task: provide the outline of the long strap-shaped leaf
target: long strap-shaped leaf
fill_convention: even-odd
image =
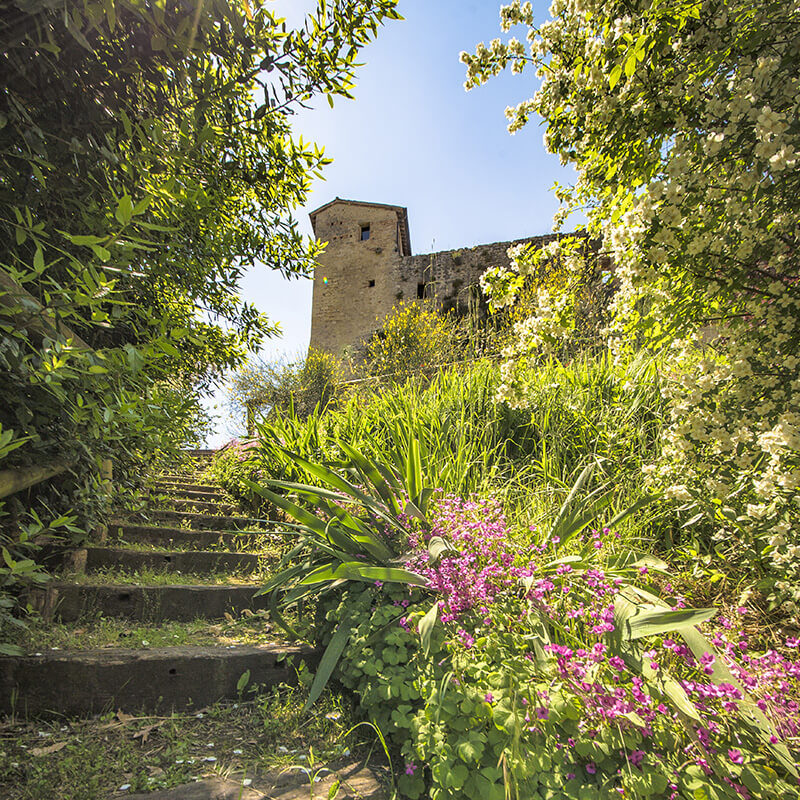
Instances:
[[[290,501],[286,498],[273,492],[246,478],[242,478],[243,482],[247,485],[249,489],[288,513],[296,520],[321,537],[325,537],[325,529],[326,523],[307,510]]]
[[[428,586],[428,580],[420,575],[411,571],[395,567],[370,565],[359,561],[348,561],[337,565],[324,565],[313,571],[298,583],[302,585],[342,579],[359,580],[370,582],[378,580],[386,582],[396,582],[424,587]]]
[[[790,774],[798,778],[798,771],[789,751],[781,741],[773,743],[772,738],[778,738],[776,729],[746,690],[729,669],[723,658],[717,656],[712,666],[713,671],[712,680],[717,684],[727,683],[733,686],[741,692],[742,698],[738,704],[742,712],[743,719]],[[695,627],[686,627],[678,631],[689,646],[698,661],[704,652],[715,653],[713,646]]]
[[[337,527],[330,525],[331,521],[325,521],[293,502],[247,479],[243,479],[252,490],[288,513],[306,527],[309,532],[316,535],[315,544],[329,542],[341,550],[352,553],[364,544]]]
[[[340,621],[321,659],[311,686],[308,697],[303,710],[308,710],[319,697],[327,684],[351,636],[351,619],[348,617]]]
[[[374,506],[379,509],[373,498],[366,494],[334,471],[320,464],[316,464],[285,448],[284,453],[296,464],[317,479],[368,506]]]
[[[554,520],[550,532],[550,538],[559,538],[562,547],[566,540],[573,538],[578,532],[575,524],[570,525],[576,516],[576,499],[590,478],[596,467],[596,463],[591,463],[584,468],[572,487]],[[590,524],[591,519],[582,521],[582,528]]]
[[[289,490],[302,494],[312,500],[323,498],[336,503],[352,501],[353,498],[339,492],[319,487],[278,480],[268,480],[269,485]],[[365,495],[356,499],[370,512],[390,526],[404,533],[409,532],[402,524],[380,504]],[[354,521],[353,517],[339,507],[333,508],[326,506],[329,511],[343,520]],[[386,557],[390,557],[394,554],[389,551]],[[354,522],[353,527],[360,528],[358,524]]]
[[[375,463],[346,443],[339,441],[338,445],[361,474],[364,479],[372,485],[387,508],[395,515],[400,513],[401,509],[398,498],[401,487],[396,478],[389,470]]]

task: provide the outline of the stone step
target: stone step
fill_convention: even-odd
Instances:
[[[242,774],[227,770],[224,777],[217,776],[200,779],[173,788],[125,796],[127,800],[311,800],[321,800],[328,797],[337,800],[388,800],[389,794],[387,787],[391,784],[390,769],[387,765],[378,763],[373,753],[366,761],[345,760],[314,765],[315,769],[285,769],[262,775],[250,767]],[[116,793],[108,800],[118,800],[120,795]],[[313,790],[309,787],[313,776]],[[248,785],[244,782],[249,778]]]
[[[197,460],[208,459],[212,459],[216,457],[219,451],[215,449],[205,448],[197,448],[186,451],[188,456]]]
[[[190,481],[177,482],[157,480],[152,483],[157,491],[164,493],[173,493],[183,491],[188,491],[210,493],[214,493],[215,495],[224,496],[223,490],[218,486]]]
[[[263,520],[243,516],[217,515],[184,511],[175,511],[164,509],[152,509],[140,516],[145,516],[154,522],[163,523],[170,527],[185,527],[195,530],[244,530],[256,524],[263,523]]]
[[[145,510],[131,513],[126,516],[121,516],[111,520],[109,524],[113,527],[123,524],[142,524],[165,527],[175,527],[193,530],[220,530],[237,531],[252,528],[254,524],[263,524],[265,520],[242,516],[221,515],[164,509],[152,508]]]
[[[200,513],[204,512],[214,514],[236,515],[239,511],[239,508],[229,502],[225,502],[210,500],[200,500],[185,498],[169,498],[163,501],[164,508],[168,510],[191,511],[196,513]]]
[[[69,569],[79,572],[90,572],[98,570],[118,568],[130,572],[140,571],[144,569],[182,572],[188,574],[207,574],[225,571],[235,573],[252,573],[258,571],[260,556],[248,553],[205,551],[132,550],[123,548],[105,547],[86,547],[74,551],[68,556],[67,565]]]
[[[111,541],[115,536],[125,541],[164,547],[183,547],[189,549],[204,550],[214,545],[234,550],[245,550],[257,547],[258,543],[266,534],[231,531],[209,530],[193,530],[163,526],[153,526],[125,523],[110,526],[109,534]]]
[[[46,586],[30,589],[27,602],[45,619],[56,619],[66,623],[76,621],[87,615],[91,616],[99,614],[105,617],[123,618],[150,623],[165,621],[191,621],[197,619],[222,619],[226,613],[238,614],[244,609],[265,609],[268,603],[266,595],[255,597],[260,585],[158,585],[152,586],[89,584],[78,584],[59,581],[53,581]]]
[[[82,651],[51,651],[41,655],[18,657],[0,657],[0,712],[25,716],[65,715],[74,716],[119,709],[130,712],[181,709],[191,706],[198,709],[222,699],[237,699],[237,684],[243,674],[250,670],[250,684],[271,685],[296,682],[296,668],[303,659],[314,670],[319,659],[319,651],[303,646],[262,645],[226,648],[184,646],[143,650],[112,648]]]
[[[168,491],[151,492],[151,495],[166,495],[179,500],[193,500],[209,502],[221,501],[222,502],[230,501],[229,496],[219,489],[212,491],[179,490]]]
[[[194,483],[198,483],[200,479],[203,479],[204,474],[201,472],[194,473],[186,472],[188,473],[172,474],[161,474],[154,477],[155,481],[163,483],[181,484]],[[215,484],[205,484],[213,487]]]

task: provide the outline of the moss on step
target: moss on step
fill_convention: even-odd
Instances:
[[[267,612],[245,612],[216,623],[203,620],[184,622],[164,622],[158,625],[140,623],[123,619],[88,616],[76,622],[66,624],[33,620],[26,631],[19,631],[15,636],[15,642],[29,654],[53,649],[68,650],[81,650],[108,647],[122,647],[135,649],[169,647],[181,645],[202,646],[225,646],[281,643],[283,639],[280,629],[270,623]]]
[[[152,586],[200,585],[209,586],[234,586],[258,584],[268,574],[266,570],[275,564],[264,560],[265,573],[235,573],[227,570],[214,573],[200,574],[184,573],[177,571],[146,569],[131,571],[120,569],[103,569],[85,573],[65,570],[55,576],[57,580],[80,585],[96,585],[115,586],[119,585]]]

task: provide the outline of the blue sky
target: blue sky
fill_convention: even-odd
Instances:
[[[573,174],[543,148],[543,129],[534,121],[512,137],[507,131],[504,109],[530,96],[535,88],[535,74],[504,75],[479,88],[464,92],[465,69],[458,54],[500,35],[498,0],[400,0],[398,10],[406,18],[381,27],[377,39],[362,52],[353,102],[337,98],[332,110],[324,98],[293,118],[294,134],[324,146],[327,155],[335,160],[315,184],[306,207],[296,211],[304,233],[311,234],[308,212],[336,197],[401,205],[408,207],[413,253],[424,253],[547,233],[557,204],[551,190],[555,181],[569,182]],[[267,342],[261,354],[267,358],[299,355],[307,348],[310,332],[312,283],[308,280],[285,280],[262,265],[255,264],[242,283],[242,296],[280,324],[284,336]],[[272,0],[273,8],[291,23],[316,4],[314,0]],[[238,426],[221,410],[217,435],[208,443],[215,447],[235,434]],[[223,406],[224,392],[218,392],[212,405]]]

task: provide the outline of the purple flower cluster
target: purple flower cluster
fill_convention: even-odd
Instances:
[[[446,622],[454,621],[466,612],[474,609],[479,610],[487,625],[492,621],[488,609],[499,593],[512,587],[524,571],[514,566],[514,553],[508,540],[508,527],[499,503],[491,500],[466,501],[454,496],[446,496],[438,504],[431,528],[422,538],[410,543],[421,551],[410,561],[409,567],[428,579],[429,585],[441,595],[440,608],[441,619]],[[435,565],[431,564],[425,545],[434,536],[440,536],[453,545],[457,553],[443,557]]]
[[[574,752],[572,771],[592,775],[606,768],[601,761],[578,757],[575,737],[559,728],[560,713],[551,713],[555,703],[576,703],[580,709],[579,736],[594,739],[603,730],[628,731],[648,743],[619,755],[634,770],[657,769],[680,779],[667,748],[659,746],[660,730],[680,728],[680,715],[647,675],[666,674],[679,683],[700,716],[681,756],[682,764],[695,764],[710,775],[721,759],[737,769],[750,761],[754,746],[739,736],[747,728],[734,721],[749,712],[745,706],[754,701],[775,729],[770,743],[792,745],[800,736],[800,664],[772,650],[759,655],[750,654],[746,636],[727,619],[719,619],[710,650],[697,657],[680,637],[650,637],[641,641],[642,646],[628,651],[614,651],[615,604],[623,579],[607,574],[600,565],[606,549],[612,550],[617,534],[605,527],[575,539],[584,552],[594,553],[593,567],[567,559],[552,562],[554,541],[532,548],[524,557],[513,545],[500,504],[492,500],[467,500],[447,495],[437,503],[429,531],[416,532],[410,543],[415,552],[408,567],[424,576],[440,596],[440,619],[453,624],[457,642],[465,649],[473,648],[479,629],[502,619],[504,630],[519,630],[521,642],[531,639],[530,617],[538,615],[558,634],[542,648],[556,663],[547,688],[522,699],[528,735],[556,735],[555,748]],[[426,545],[437,535],[453,545],[454,550],[432,563]],[[534,652],[522,653],[531,665],[530,681],[539,681]],[[746,799],[749,791],[734,780],[726,779],[737,795]],[[650,581],[646,568],[635,571],[636,579]],[[684,599],[674,595],[674,608],[685,607]],[[484,700],[492,706],[496,697],[487,690]],[[677,783],[672,782],[669,796],[677,798]],[[786,647],[797,647],[800,642],[790,638]],[[746,607],[735,610],[740,618],[747,614]]]

